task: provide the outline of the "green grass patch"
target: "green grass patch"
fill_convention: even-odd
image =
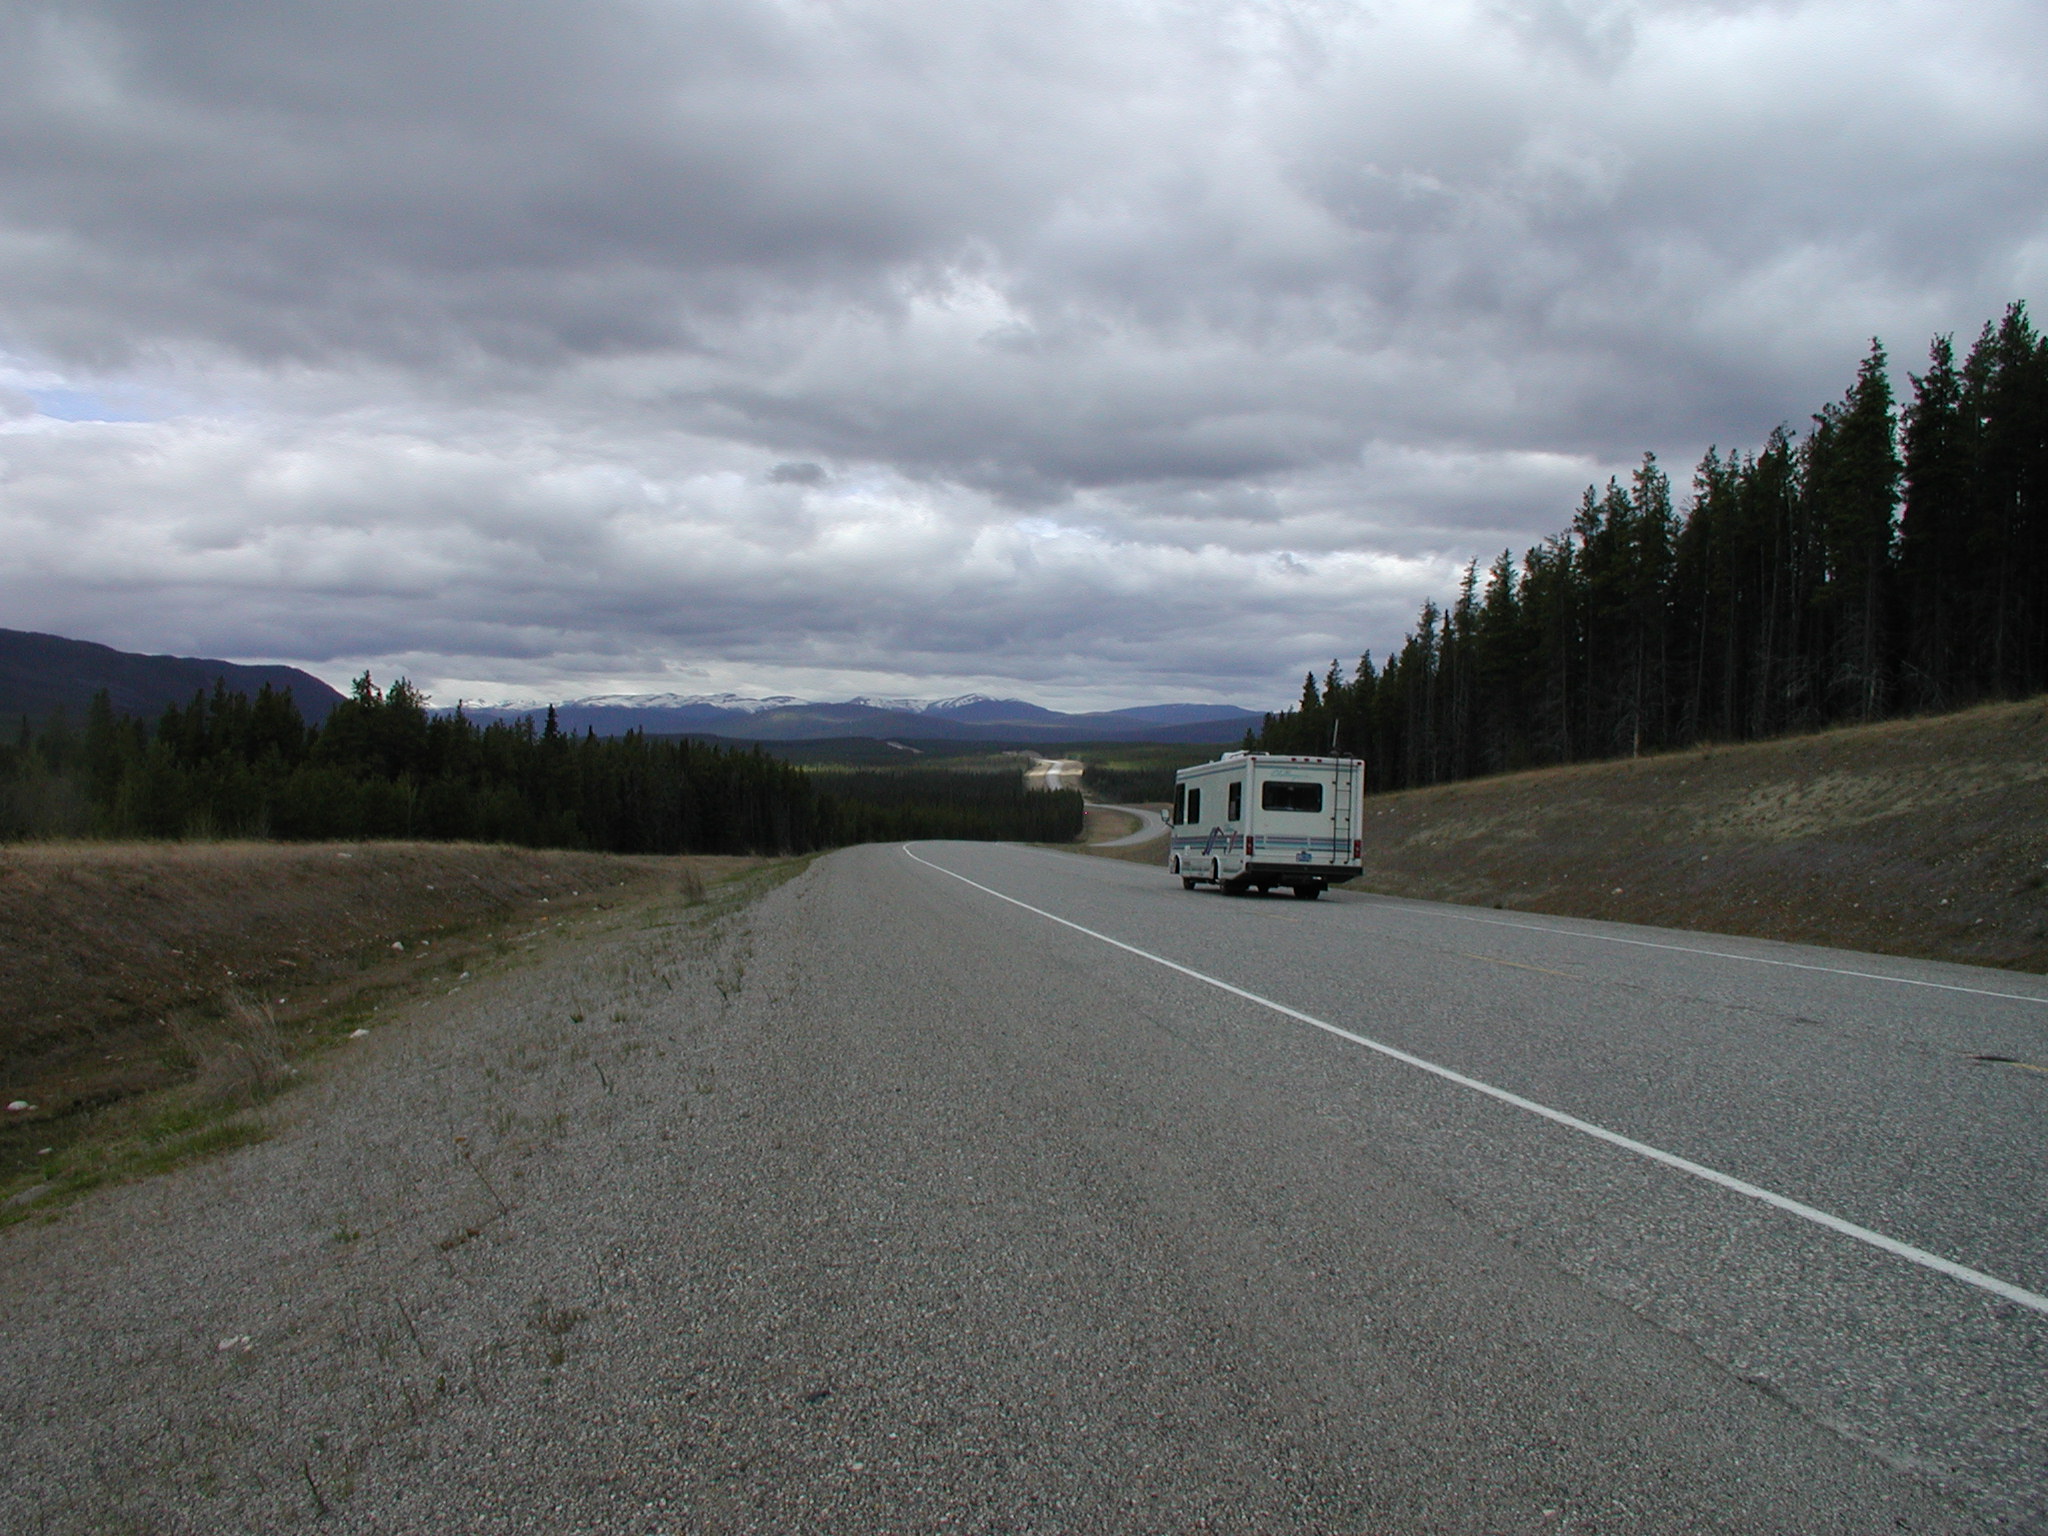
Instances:
[[[33,1218],[54,1219],[71,1201],[103,1185],[154,1176],[204,1158],[268,1140],[273,1131],[246,1106],[204,1103],[188,1097],[168,1104],[129,1103],[112,1108],[79,1129],[65,1145],[53,1147],[34,1174],[16,1176],[0,1188],[0,1228]]]

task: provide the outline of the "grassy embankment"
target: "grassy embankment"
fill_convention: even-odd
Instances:
[[[1363,888],[1402,896],[1746,935],[2040,972],[2048,971],[2048,698],[1732,747],[1705,747],[1637,760],[1543,770],[1368,798]]]
[[[491,967],[514,963],[549,935],[625,906],[716,898],[764,862],[756,859],[627,857],[456,844],[290,844],[240,843],[34,843],[0,849],[0,1103],[33,1106],[0,1111],[0,1224],[50,1207],[57,1196],[158,1169],[266,1135],[261,1106],[293,1081],[301,1065],[419,996],[460,986]]]

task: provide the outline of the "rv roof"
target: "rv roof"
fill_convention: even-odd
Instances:
[[[1272,754],[1232,750],[1221,755],[1209,764],[1197,766],[1210,766],[1237,761],[1263,761],[1271,763],[1305,764],[1322,766],[1363,761],[1351,756],[1323,756]]]

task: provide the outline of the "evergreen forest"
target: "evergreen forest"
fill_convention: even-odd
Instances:
[[[831,775],[830,785],[760,750],[640,735],[575,737],[559,730],[552,708],[539,728],[530,719],[480,726],[461,714],[430,714],[423,697],[403,680],[379,690],[366,673],[319,727],[304,723],[289,693],[262,688],[254,699],[221,685],[151,722],[117,714],[102,691],[79,730],[57,713],[38,732],[24,718],[16,741],[0,746],[0,838],[64,835],[117,838],[458,839],[627,853],[790,854],[861,842],[933,837],[1067,841],[1079,835],[1084,810],[1078,791],[1027,792],[1020,773],[898,770]]]
[[[1368,651],[1349,678],[1336,662],[1320,681],[1308,675],[1297,708],[1269,716],[1251,746],[1274,752],[1348,752],[1366,758],[1375,788],[1397,789],[1504,771],[1715,742],[1738,742],[2048,690],[2048,345],[2017,302],[1957,361],[1950,338],[1937,338],[1902,410],[1894,399],[1883,346],[1875,341],[1845,395],[1819,412],[1803,437],[1780,426],[1754,452],[1704,455],[1682,513],[1656,457],[1647,454],[1628,482],[1587,489],[1569,527],[1514,558],[1505,550],[1483,574],[1473,561],[1448,606],[1427,600],[1405,642],[1378,667]]]

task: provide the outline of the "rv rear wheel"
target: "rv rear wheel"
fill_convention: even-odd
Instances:
[[[1183,889],[1192,891],[1198,883],[1195,877],[1188,876],[1182,876]]]
[[[1318,883],[1311,882],[1304,884],[1298,885],[1293,888],[1293,894],[1297,899],[1308,900],[1316,900],[1323,892],[1324,887]]]

